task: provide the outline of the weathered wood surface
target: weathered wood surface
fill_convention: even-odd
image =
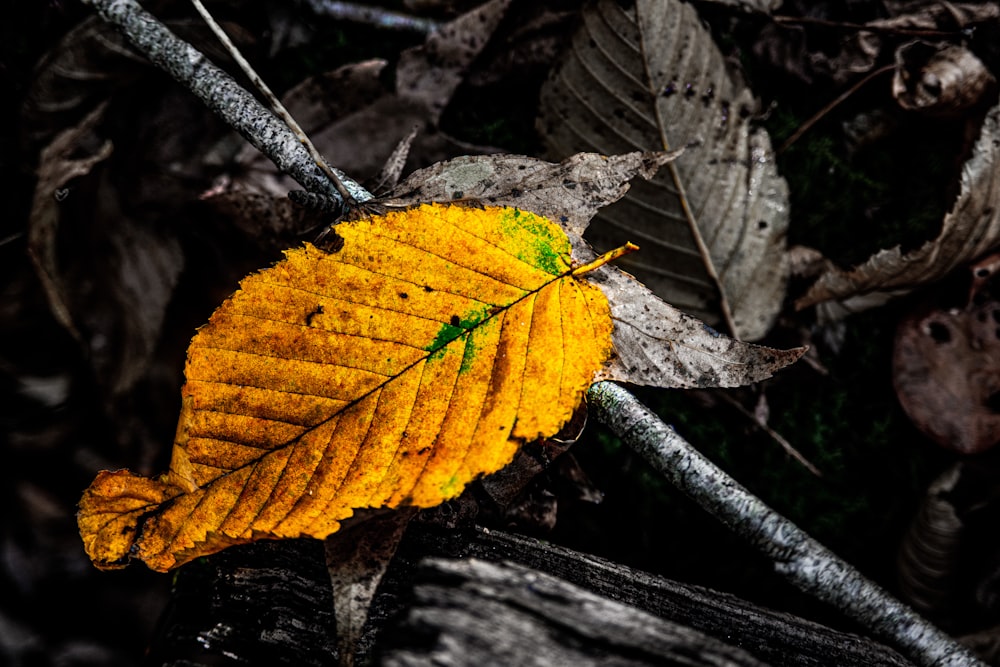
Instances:
[[[429,559],[422,564],[415,589],[415,599],[403,625],[385,638],[395,646],[381,655],[380,663],[388,667],[410,667],[440,665],[571,665],[581,667],[604,665],[639,666],[667,664],[756,667],[766,665],[745,651],[683,625],[666,620],[590,592],[560,579],[523,566],[472,559],[457,560]]]
[[[520,536],[478,528],[450,529],[413,522],[381,584],[359,646],[358,664],[450,664],[454,665],[587,664],[582,656],[600,657],[604,664],[670,664],[666,651],[678,651],[691,658],[673,664],[900,666],[912,664],[884,645],[753,604],[729,595],[649,575],[614,563]],[[337,665],[332,599],[320,541],[262,542],[232,549],[184,567],[177,575],[173,603],[149,654],[148,665]],[[540,647],[517,656],[503,651],[528,648],[540,636],[551,640],[543,661],[521,663],[523,657],[542,656]],[[471,559],[485,563],[470,564],[439,559]],[[489,564],[516,563],[499,570]]]

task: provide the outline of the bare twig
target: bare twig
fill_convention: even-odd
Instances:
[[[963,35],[961,30],[938,30],[923,28],[909,28],[901,26],[881,25],[877,23],[860,24],[856,23],[833,21],[809,17],[799,17],[782,15],[772,16],[774,22],[780,25],[809,25],[854,32],[869,32],[879,34],[897,35],[901,36],[940,39],[954,38]]]
[[[95,8],[105,20],[119,28],[136,49],[190,90],[226,122],[272,160],[279,169],[290,176],[308,191],[328,196],[343,204],[343,198],[293,132],[226,73],[206,59],[196,48],[179,38],[133,0],[83,0],[85,4]],[[356,201],[372,199],[370,193],[342,173],[340,179]]]
[[[352,195],[309,138],[296,121],[240,52],[222,28],[215,20],[200,0],[190,0],[203,19],[256,88],[262,94],[272,110],[288,127],[296,136],[309,153],[315,163],[333,184],[349,208],[357,204]]]
[[[781,446],[789,455],[795,459],[811,473],[818,477],[822,477],[820,470],[800,453],[790,442],[744,406],[735,398],[723,391],[719,391],[715,394],[742,414],[761,430]]]
[[[783,143],[777,151],[778,154],[782,153],[787,149],[814,125],[836,107],[847,99],[863,86],[878,76],[895,68],[895,64],[890,64],[877,69],[871,72],[853,85],[821,109],[806,121],[787,139]]]
[[[834,606],[891,644],[918,664],[927,667],[986,667],[964,648],[809,536],[792,522],[777,513],[700,454],[679,435],[623,388],[610,382],[601,382],[592,386],[587,395],[589,404],[596,416],[675,485],[710,513],[771,558],[777,571],[803,591]]]
[[[383,8],[333,0],[307,0],[307,4],[315,14],[334,19],[345,20],[374,26],[379,28],[427,34],[437,30],[440,24],[434,20],[388,10]]]

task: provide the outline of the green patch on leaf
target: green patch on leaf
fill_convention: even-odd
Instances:
[[[568,261],[570,247],[567,236],[551,222],[532,213],[517,209],[509,209],[504,211],[500,218],[500,227],[505,235],[519,241],[519,247],[523,249],[518,254],[518,258],[553,275],[560,275],[570,268]]]

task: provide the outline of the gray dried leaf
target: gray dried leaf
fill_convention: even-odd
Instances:
[[[676,158],[678,153],[633,153],[609,156],[587,153],[574,155],[557,164],[531,157],[502,154],[470,157],[464,156],[430,166],[411,174],[382,202],[388,206],[408,206],[423,202],[464,200],[481,201],[489,204],[514,206],[535,212],[560,223],[577,245],[582,243],[582,235],[599,209],[623,196],[630,186],[628,181],[638,175],[647,180],[663,165]]]
[[[980,59],[964,46],[916,41],[899,47],[895,54],[896,66],[892,86],[892,93],[902,108],[938,116],[951,116],[976,105],[996,86],[996,80]]]
[[[873,292],[898,294],[941,279],[955,269],[981,256],[1000,242],[1000,107],[994,107],[986,116],[972,155],[962,168],[960,193],[950,212],[946,214],[941,232],[937,238],[904,255],[899,246],[878,252],[862,264],[850,270],[833,268],[824,273],[795,304],[799,309],[834,299],[849,304],[853,311],[863,306],[856,298]]]
[[[612,336],[616,354],[599,375],[601,379],[664,387],[692,388],[731,387],[754,383],[770,377],[776,371],[798,360],[806,348],[781,350],[745,343],[721,334],[702,322],[667,304],[641,283],[615,267],[604,266],[592,273],[590,279],[601,287],[608,299],[615,324]]]
[[[424,45],[403,52],[396,70],[397,85],[396,91],[399,96],[423,108],[428,115],[428,120],[435,125],[451,96],[461,82],[466,71],[483,48],[509,7],[511,0],[492,0],[446,24],[429,35]]]
[[[388,206],[406,206],[423,202],[463,200],[516,207],[535,212],[561,224],[572,242],[574,260],[582,264],[591,261],[596,255],[582,236],[598,209],[624,196],[633,177],[653,178],[658,167],[669,163],[677,154],[638,152],[607,157],[594,154],[577,154],[558,164],[521,156],[499,155],[459,158],[416,172],[398,186],[394,195],[380,202]],[[800,357],[805,349],[779,350],[748,344],[729,338],[664,302],[641,283],[615,267],[606,265],[588,275],[590,280],[599,286],[608,298],[614,323],[613,341],[617,354],[600,374],[599,379],[665,387],[693,387],[736,386],[762,380]]]
[[[601,212],[587,236],[600,251],[632,241],[643,246],[646,253],[623,258],[620,266],[642,279],[653,291],[682,310],[711,324],[721,323],[739,338],[756,339],[766,334],[781,308],[788,278],[784,242],[788,221],[787,185],[777,172],[768,136],[749,122],[756,107],[751,92],[727,69],[726,62],[693,8],[684,2],[639,0],[630,9],[610,0],[605,0],[583,12],[583,24],[564,60],[542,90],[538,126],[550,157],[559,158],[582,150],[614,155],[635,150],[665,150],[688,146],[685,154],[649,182],[637,184],[623,201]]]
[[[370,189],[376,197],[393,189],[397,184],[403,172],[412,144],[420,129],[420,125],[414,125],[410,132],[401,139],[374,180],[374,187]]]

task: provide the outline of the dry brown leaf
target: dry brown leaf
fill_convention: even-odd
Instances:
[[[962,33],[971,34],[978,29],[990,30],[1000,15],[1000,8],[993,2],[979,3],[942,2],[935,0],[916,2],[908,0],[884,2],[887,17],[860,24],[842,21],[843,14],[832,6],[822,6],[806,0],[794,3],[786,1],[775,23],[765,26],[753,50],[758,56],[810,84],[818,79],[827,80],[837,86],[847,85],[873,70],[878,62],[886,60],[888,53],[919,35],[940,33],[944,36],[958,38]],[[835,46],[830,43],[831,28],[839,37]]]
[[[906,413],[922,431],[941,446],[967,454],[981,452],[1000,443],[1000,413],[997,409],[997,401],[1000,396],[1000,303],[982,290],[963,308],[940,309],[921,305],[901,322],[898,328],[893,356],[893,376],[897,395]]]
[[[878,252],[862,264],[850,270],[833,268],[824,273],[795,304],[799,309],[830,300],[839,300],[850,310],[861,310],[860,298],[874,292],[899,293],[939,280],[957,268],[974,260],[995,247],[1000,240],[1000,107],[995,107],[987,114],[971,157],[962,168],[960,193],[950,212],[945,217],[941,233],[937,238],[904,255],[899,246]]]
[[[906,532],[902,537],[897,556],[897,579],[902,598],[932,622],[946,628],[988,664],[995,664],[995,647],[989,647],[998,640],[997,627],[989,628],[995,621],[999,605],[996,575],[997,521],[1000,515],[1000,458],[989,455],[963,458],[945,469],[929,486]]]
[[[583,150],[612,155],[635,150],[667,150],[688,147],[684,154],[648,182],[637,183],[625,199],[601,212],[587,235],[599,251],[630,239],[644,247],[643,255],[624,258],[621,264],[663,299],[709,324],[721,323],[739,338],[754,340],[766,335],[782,305],[788,273],[784,245],[788,219],[787,186],[777,172],[767,134],[749,123],[756,107],[751,92],[727,69],[726,62],[692,6],[685,3],[640,0],[630,8],[605,0],[583,12],[582,23],[564,61],[543,89],[538,126],[550,157],[561,158]]]
[[[703,0],[709,4],[716,4],[741,10],[747,12],[753,12],[766,14],[770,14],[779,8],[783,4],[784,0]]]
[[[375,591],[389,565],[409,522],[416,515],[416,508],[404,508],[398,511],[371,517],[327,538],[325,542],[325,557],[332,587],[337,638],[339,665],[351,665],[358,649],[363,629]]]
[[[629,187],[628,180],[638,175],[647,180],[661,166],[677,156],[663,153],[632,153],[607,157],[595,154],[577,154],[557,164],[522,156],[498,155],[457,158],[414,173],[396,188],[398,194],[385,200],[388,205],[407,205],[421,201],[448,201],[465,198],[527,209],[559,222],[570,236],[576,261],[588,262],[594,255],[582,238],[588,224],[601,207],[625,194]],[[606,293],[615,323],[613,339],[618,354],[600,377],[643,385],[682,387],[737,386],[760,380],[800,357],[803,350],[777,350],[743,343],[723,335],[667,303],[634,278],[610,265],[596,270],[590,278]],[[640,245],[640,256],[648,250]]]
[[[88,155],[77,157],[90,134],[103,118],[107,105],[100,104],[77,125],[60,132],[41,153],[37,170],[37,179],[28,226],[28,252],[47,297],[54,318],[78,340],[81,336],[68,305],[62,273],[57,261],[56,242],[61,214],[60,205],[69,195],[66,185],[74,179],[88,174],[95,165],[107,159],[114,148],[109,140],[105,140]]]
[[[49,51],[37,65],[32,83],[26,95],[22,111],[22,132],[29,149],[50,139],[55,132],[78,123],[80,119],[102,102],[106,100],[113,90],[122,88],[134,81],[151,66],[128,46],[126,40],[114,28],[96,16],[85,20],[68,32],[56,47]]]
[[[901,46],[896,52],[896,68],[892,85],[892,93],[901,107],[937,116],[953,116],[980,103],[996,87],[996,80],[980,59],[964,46],[945,44],[934,44],[918,41]]]

